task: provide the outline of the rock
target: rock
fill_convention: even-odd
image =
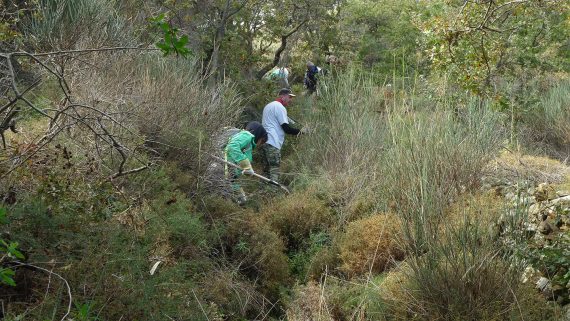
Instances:
[[[545,235],[551,234],[553,232],[558,231],[558,229],[550,220],[546,220],[544,221],[543,221],[539,224],[538,229],[539,232]]]
[[[557,198],[553,200],[552,200],[551,204],[554,205],[570,206],[570,195],[566,196],[565,196]]]
[[[557,191],[556,193],[558,197],[562,197],[570,195],[570,192],[566,191]]]
[[[545,183],[541,183],[536,189],[533,194],[537,202],[550,200],[556,198],[557,196],[555,191],[553,187],[549,184]]]
[[[538,290],[542,292],[549,288],[551,283],[550,280],[544,277],[541,277],[536,283],[536,287]]]
[[[529,215],[531,215],[533,217],[537,217],[539,214],[541,210],[541,205],[538,203],[534,203],[536,204],[532,204],[529,208]]]
[[[521,277],[521,281],[523,284],[528,282],[537,272],[535,269],[530,266],[528,266],[524,271]]]

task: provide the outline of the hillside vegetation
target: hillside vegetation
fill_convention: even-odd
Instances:
[[[135,0],[2,0],[0,8],[0,320],[232,320],[338,321],[343,320],[570,321],[570,5],[565,1],[343,0],[211,0],[207,1]],[[275,98],[283,83],[267,76],[275,67],[288,67],[290,88],[297,95],[286,109],[303,134],[287,137],[282,152],[280,181],[290,192],[248,176],[239,179],[249,199],[240,205],[223,188],[228,182],[212,174],[223,128],[260,120],[263,107]],[[314,95],[302,86],[308,60],[322,68]],[[261,154],[254,150],[254,170],[262,174]]]

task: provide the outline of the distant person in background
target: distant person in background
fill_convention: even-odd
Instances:
[[[317,67],[315,64],[310,61],[308,62],[307,63],[307,68],[305,73],[304,82],[304,86],[307,90],[307,95],[311,95],[317,91],[318,74],[321,72],[321,68]]]
[[[266,76],[265,79],[276,81],[278,82],[280,87],[285,88],[290,88],[290,86],[288,80],[290,72],[287,66],[284,66],[280,67],[276,67],[269,72]]]

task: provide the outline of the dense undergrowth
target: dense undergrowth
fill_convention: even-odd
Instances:
[[[567,80],[537,82],[536,98],[509,110],[499,98],[476,96],[461,90],[450,80],[437,74],[420,77],[412,66],[403,74],[381,75],[356,63],[342,66],[321,79],[319,97],[298,96],[289,113],[301,124],[313,129],[311,134],[287,138],[282,167],[290,195],[252,181],[244,182],[251,198],[243,208],[218,193],[206,174],[214,151],[212,139],[223,127],[254,119],[275,85],[250,79],[236,82],[203,73],[199,60],[168,57],[145,51],[89,52],[66,62],[65,74],[74,98],[113,116],[108,133],[94,133],[89,126],[102,121],[99,114],[84,110],[81,124],[66,129],[44,146],[34,144],[45,132],[49,120],[28,109],[19,118],[20,133],[6,133],[8,147],[0,151],[1,204],[0,239],[16,245],[22,255],[10,255],[0,246],[0,271],[14,271],[13,284],[0,283],[1,318],[8,320],[388,320],[558,320],[560,306],[549,303],[520,277],[529,266],[538,266],[561,286],[568,276],[568,260],[564,260],[567,230],[546,246],[528,248],[527,211],[520,188],[546,182],[568,190],[566,163],[517,153],[568,155],[569,89]],[[149,32],[134,29],[123,19],[141,20],[107,1],[40,1],[44,16],[25,20],[30,47],[47,51],[135,43]],[[41,85],[30,93],[31,103],[48,109],[63,100],[57,78],[24,58],[23,67],[43,80]],[[115,175],[122,153],[129,151],[128,168],[144,165],[145,169],[126,175]],[[518,188],[510,201],[500,189]],[[111,136],[122,141],[101,146]],[[292,85],[296,92],[302,91],[299,84]]]

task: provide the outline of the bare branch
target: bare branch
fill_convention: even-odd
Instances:
[[[35,53],[32,55],[36,57],[49,56],[55,56],[71,54],[76,53],[81,53],[104,52],[114,51],[129,50],[152,51],[157,51],[160,49],[155,48],[131,47],[104,47],[106,48],[83,49],[58,51],[42,53]],[[30,55],[30,53],[24,52],[15,52],[10,55],[19,56],[25,56]]]
[[[276,51],[273,58],[272,62],[263,67],[257,74],[257,78],[260,79],[270,70],[279,63],[280,58],[282,53],[286,48],[287,44],[287,39],[296,32],[304,25],[309,21],[305,19],[289,32],[281,36],[281,45]]]
[[[17,261],[16,261],[14,265],[15,266],[29,267],[38,270],[48,273],[50,275],[54,275],[63,281],[67,289],[68,296],[69,300],[67,310],[63,317],[62,316],[61,321],[64,321],[68,316],[70,314],[73,300],[71,288],[67,280],[64,278],[59,274],[41,267],[34,265]]]

